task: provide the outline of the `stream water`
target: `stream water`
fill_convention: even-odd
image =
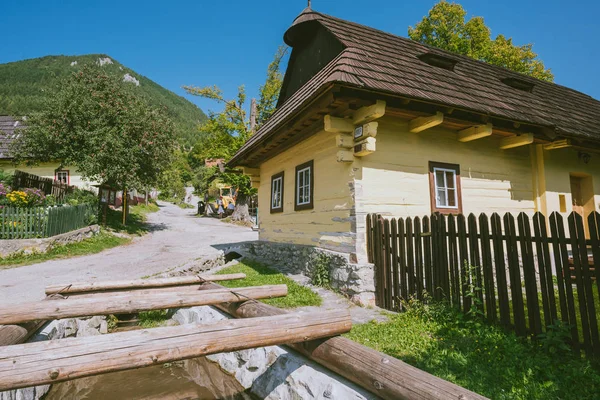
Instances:
[[[144,368],[107,374],[70,381],[54,385],[44,400],[69,400],[73,399],[100,400],[150,400],[154,399],[173,400],[186,400],[199,399],[203,400],[224,399],[248,399],[252,398],[234,378],[224,373],[218,366],[204,358],[198,358],[189,360]]]

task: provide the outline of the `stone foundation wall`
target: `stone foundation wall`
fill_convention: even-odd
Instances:
[[[311,278],[323,268],[326,268],[329,272],[330,285],[335,289],[345,294],[355,303],[365,306],[375,305],[374,269],[373,264],[352,262],[352,257],[347,253],[340,253],[316,247],[303,245],[276,243],[264,241],[243,243],[233,250],[247,257],[267,264],[285,273],[306,275]]]
[[[14,239],[0,240],[0,257],[5,257],[11,254],[18,253],[30,254],[35,252],[39,253],[43,253],[49,250],[52,246],[61,245],[78,242],[91,237],[99,233],[100,229],[99,225],[93,225],[48,238],[28,239]]]

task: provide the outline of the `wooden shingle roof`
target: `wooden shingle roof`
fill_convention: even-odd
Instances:
[[[280,122],[296,112],[307,101],[328,83],[338,83],[343,85],[455,108],[542,127],[553,130],[557,135],[600,142],[600,101],[582,93],[563,86],[533,78],[463,56],[457,55],[368,27],[329,16],[307,9],[297,17],[287,34],[299,26],[317,22],[328,30],[345,48],[340,54],[281,105],[266,124],[243,146],[229,164],[240,162],[248,150],[259,143],[278,127]],[[419,58],[426,54],[435,54],[455,62],[453,70],[431,65]],[[528,90],[518,89],[505,82],[516,81]]]
[[[0,159],[10,159],[11,157],[9,154],[9,148],[16,136],[15,130],[22,125],[21,121],[17,120],[10,116],[6,116],[0,115]]]

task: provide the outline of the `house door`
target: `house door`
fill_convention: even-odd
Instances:
[[[592,183],[592,177],[588,175],[570,175],[570,181],[572,200],[573,211],[579,213],[583,218],[584,226],[586,237],[589,237],[589,229],[587,221],[587,216],[595,210],[594,197],[594,193]]]

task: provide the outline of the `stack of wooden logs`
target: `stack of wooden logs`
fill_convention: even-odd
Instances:
[[[287,296],[287,285],[273,285],[228,289],[214,283],[215,281],[245,278],[244,274],[234,274],[94,283],[74,283],[47,287],[45,300],[0,307],[0,391],[53,383],[111,372],[137,368],[212,354],[273,345],[288,345],[305,356],[385,399],[483,399],[483,397],[411,366],[403,362],[339,336],[351,329],[351,319],[347,310],[324,311],[315,313],[290,313],[255,300]],[[111,333],[104,335],[22,344],[47,320],[98,315],[121,314],[134,314],[141,311],[187,307],[211,304],[241,320],[227,320],[209,324],[193,324]]]

